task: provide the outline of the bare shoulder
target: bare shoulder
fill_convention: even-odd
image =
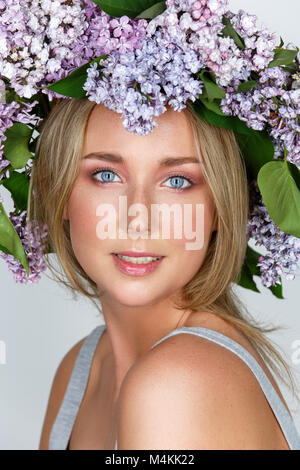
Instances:
[[[229,350],[207,339],[191,334],[178,334],[168,338],[150,350],[137,361],[122,384],[119,400],[118,448],[123,449],[271,449],[280,444],[280,436],[274,421],[274,416],[257,380],[247,365],[237,356]]]
[[[76,359],[83,343],[87,337],[86,336],[75,344],[64,356],[58,366],[53,379],[49,396],[45,415],[40,439],[39,450],[48,450],[50,433],[57,415],[68,385]]]

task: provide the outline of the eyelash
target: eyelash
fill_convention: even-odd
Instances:
[[[169,188],[174,190],[180,192],[190,188],[196,183],[186,176],[182,174],[175,174],[173,175],[168,176],[168,179],[178,177],[186,179],[190,184],[192,186],[190,186],[186,188]],[[105,167],[107,168],[99,168],[93,171],[91,174],[92,177],[99,173],[107,171],[115,174],[116,175],[118,174],[113,170],[111,168]],[[112,182],[105,182],[97,180],[97,183],[103,185],[105,185],[110,183]]]

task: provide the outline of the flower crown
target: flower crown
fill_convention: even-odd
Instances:
[[[228,10],[228,0],[6,0],[0,1],[0,183],[10,192],[15,209],[7,215],[0,199],[0,256],[6,260],[16,282],[37,282],[46,266],[42,260],[42,251],[52,252],[47,240],[47,226],[43,224],[42,229],[26,219],[30,176],[41,125],[61,97],[84,98],[99,103],[122,115],[124,128],[139,135],[146,135],[158,125],[154,118],[166,111],[168,105],[180,112],[189,100],[198,114],[205,122],[233,130],[245,162],[250,190],[251,207],[246,236],[265,248],[266,255],[259,254],[248,245],[239,285],[260,293],[252,276],[260,276],[262,282],[277,298],[282,298],[282,276],[294,280],[300,257],[300,50],[291,44],[284,47],[284,41],[257,24],[257,17],[240,10],[235,14]]]

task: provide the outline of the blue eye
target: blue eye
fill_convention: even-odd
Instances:
[[[92,177],[96,179],[100,184],[105,184],[115,182],[114,180],[114,176],[118,176],[114,171],[108,168],[104,168],[102,169],[98,169],[93,172],[92,173]],[[167,186],[180,191],[188,188],[194,184],[190,179],[182,175],[172,175],[167,179],[172,181],[171,186]],[[185,180],[188,184],[188,186],[183,187],[182,181]],[[100,180],[94,176],[98,175],[96,174],[100,174]],[[121,181],[120,178],[119,181]]]
[[[167,179],[172,180],[175,185],[175,187],[173,186],[174,189],[187,189],[184,187],[182,187],[182,180],[184,180],[188,182],[189,184],[190,185],[186,187],[189,187],[193,185],[192,181],[185,177],[180,175],[175,175]]]
[[[100,173],[103,179],[99,181],[100,180],[96,180],[103,184],[113,182],[112,179],[112,175],[117,176],[115,172],[109,169],[103,169],[101,170],[95,170],[97,171],[93,172],[93,176],[94,176]]]

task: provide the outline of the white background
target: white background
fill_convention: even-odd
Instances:
[[[0,339],[6,342],[6,364],[0,365],[0,449],[38,449],[41,430],[53,376],[60,361],[64,355],[75,343],[85,336],[97,325],[103,322],[103,318],[88,301],[80,297],[73,299],[71,294],[44,275],[38,284],[16,284],[4,261],[0,258],[1,299],[0,316]],[[285,326],[284,330],[269,335],[278,345],[285,358],[294,372],[299,387],[298,396],[300,396],[300,365],[292,362],[293,342],[300,339],[300,307],[299,303],[300,275],[298,271],[296,281],[283,281],[283,291],[285,300],[276,299],[256,278],[257,284],[262,293],[258,294],[238,287],[237,290],[254,318],[273,326]],[[259,16],[260,20],[272,31],[278,31],[287,45],[288,41],[300,46],[299,22],[300,14],[300,2],[296,0],[277,1],[271,0],[230,0],[230,9],[235,12],[240,9]],[[296,426],[300,433],[300,408],[293,400],[288,390],[278,382],[288,404],[292,409]],[[8,203],[4,204],[8,211],[10,206],[5,189],[1,187],[1,194]]]

